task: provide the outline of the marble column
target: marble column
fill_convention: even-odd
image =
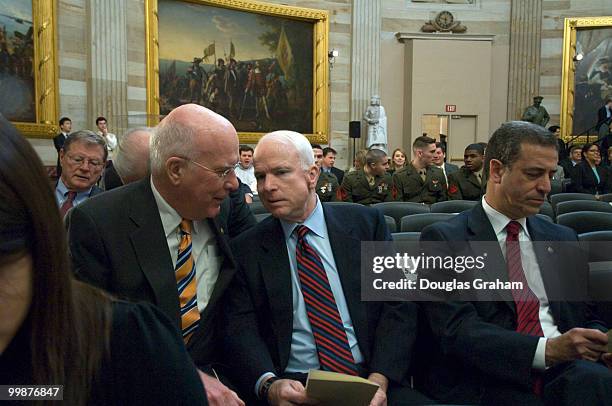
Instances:
[[[372,95],[380,95],[380,53],[381,47],[380,42],[381,24],[381,0],[354,0],[352,6],[352,36],[351,75],[351,102],[350,117],[352,121],[361,121]],[[363,148],[367,134],[366,128],[362,122],[361,138],[357,144],[356,148]],[[383,106],[386,101],[382,100]]]
[[[510,38],[510,56],[509,77],[508,106],[507,119],[512,120],[520,119],[525,108],[533,103],[533,99],[539,92],[541,48],[542,16],[542,0],[512,0],[511,4]]]
[[[127,124],[128,105],[127,101],[128,73],[128,55],[127,46],[128,40],[127,17],[127,0],[89,0],[87,6],[87,18],[89,26],[88,35],[88,43],[89,47],[87,84],[88,90],[88,118],[91,122],[90,127],[95,129],[95,118],[99,116],[105,116],[108,121],[109,131],[118,134],[122,133]]]

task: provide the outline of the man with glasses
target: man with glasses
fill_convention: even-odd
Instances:
[[[235,272],[234,264],[228,247],[227,230],[218,217],[221,204],[230,192],[238,189],[238,181],[234,170],[238,162],[238,136],[232,124],[221,116],[199,105],[187,104],[174,109],[156,128],[151,143],[151,176],[105,193],[74,210],[70,220],[69,241],[76,277],[104,289],[119,297],[136,301],[148,301],[158,306],[182,332],[186,347],[198,367],[210,405],[244,405],[237,395],[215,378],[219,370],[213,371],[211,363],[223,363],[220,333],[226,290]]]
[[[68,136],[59,152],[59,161],[62,169],[60,178],[56,184],[55,194],[63,218],[69,210],[102,191],[96,184],[99,179],[107,157],[106,143],[103,139],[91,131],[84,130],[73,133]]]

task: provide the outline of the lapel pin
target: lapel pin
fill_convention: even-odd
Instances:
[[[553,248],[549,246],[548,248],[547,246],[547,251],[549,254],[553,254],[554,253],[554,249]]]
[[[220,233],[223,234],[224,234],[224,230],[223,227],[220,227]]]

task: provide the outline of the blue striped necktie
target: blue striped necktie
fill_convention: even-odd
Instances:
[[[181,237],[175,269],[175,274],[179,296],[181,320],[181,328],[184,341],[187,343],[191,336],[198,326],[200,317],[197,305],[196,269],[192,254],[191,221],[183,219],[179,226],[179,230]]]
[[[306,226],[300,225],[296,227],[297,239],[296,256],[299,280],[309,320],[317,349],[319,361],[322,370],[343,373],[351,375],[358,375],[357,367],[350,349],[346,333],[324,268],[321,259],[314,249],[308,243],[305,238],[306,234],[310,231]]]

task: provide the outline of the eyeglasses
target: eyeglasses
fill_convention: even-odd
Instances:
[[[201,168],[217,175],[218,178],[222,179],[226,177],[227,176],[239,166],[239,162],[236,163],[232,166],[220,169],[211,169],[195,161],[188,158],[181,158],[186,160],[191,163],[192,163]]]
[[[87,163],[93,167],[97,168],[101,167],[104,163],[104,162],[97,159],[91,159],[85,158],[81,156],[72,156],[68,154],[66,154],[66,156],[72,164],[76,165],[76,166],[80,167]]]

